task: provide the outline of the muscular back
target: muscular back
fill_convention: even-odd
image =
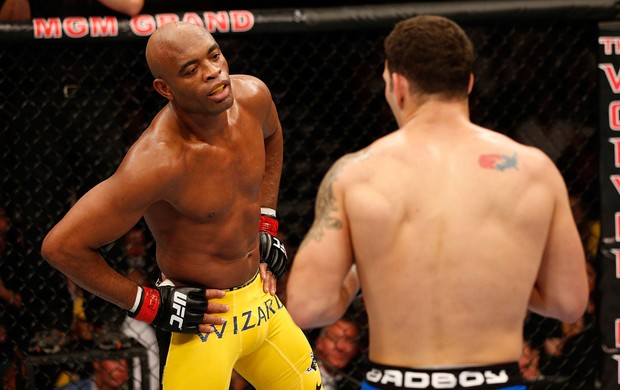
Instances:
[[[521,330],[531,292],[534,287],[557,202],[565,196],[558,186],[559,175],[549,160],[539,151],[516,143],[501,135],[470,125],[459,128],[422,128],[398,131],[342,162],[342,189],[343,205],[351,235],[351,242],[370,321],[371,345],[370,358],[381,363],[411,366],[427,366],[447,364],[478,364],[514,361],[519,357],[522,345]]]

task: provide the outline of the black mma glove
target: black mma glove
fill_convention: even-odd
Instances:
[[[131,317],[151,324],[158,329],[170,332],[191,333],[196,333],[206,311],[208,304],[205,294],[206,289],[193,287],[160,286],[156,288],[143,287],[140,301],[135,311],[129,311],[129,316]]]
[[[278,229],[278,222],[275,218],[275,211],[270,209],[265,209],[270,211],[270,214],[261,214],[259,226],[260,248],[260,262],[266,263],[269,269],[278,279],[282,277],[286,269],[287,261],[287,256],[285,247],[276,236]]]

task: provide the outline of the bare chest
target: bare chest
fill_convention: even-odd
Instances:
[[[203,221],[211,220],[218,215],[226,215],[229,210],[234,207],[243,207],[258,201],[258,196],[265,169],[265,155],[262,134],[257,134],[242,140],[234,140],[223,145],[207,146],[190,150],[185,158],[183,177],[178,187],[174,189],[171,204],[182,214],[194,220]]]

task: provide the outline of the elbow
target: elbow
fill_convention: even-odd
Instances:
[[[545,293],[539,289],[535,288],[531,297],[528,309],[542,316],[553,318],[565,323],[570,324],[574,323],[580,319],[584,314],[589,303],[589,292],[585,285],[581,287],[573,288],[570,293],[565,290],[560,296],[553,296]]]
[[[589,303],[589,291],[587,286],[585,283],[582,287],[573,289],[573,294],[568,294],[567,299],[560,307],[560,309],[555,317],[564,323],[571,324],[582,318],[586,311]]]
[[[574,304],[567,308],[562,314],[560,321],[570,324],[577,322],[585,313],[587,309],[589,302],[589,297],[587,293],[582,294],[574,299]]]
[[[303,330],[307,330],[312,329],[316,327],[313,322],[311,317],[301,312],[293,311],[295,312],[290,312],[291,315],[294,321],[297,325],[297,326]]]
[[[300,301],[293,296],[288,295],[287,298],[287,303],[286,307],[293,320],[301,329],[305,330],[314,328],[311,315],[309,311],[304,307],[304,303]]]
[[[41,246],[41,256],[51,265],[57,269],[60,261],[62,251],[63,251],[61,242],[51,233],[45,237]]]
[[[342,314],[337,305],[326,302],[318,304],[316,300],[301,299],[299,300],[292,296],[287,296],[287,309],[294,321],[301,329],[306,330],[318,328],[332,324],[339,319]]]
[[[564,323],[568,324],[572,324],[576,322],[584,315],[585,311],[585,309],[583,310],[577,310],[567,311],[558,316],[558,319]]]
[[[287,296],[287,310],[296,324],[303,330],[307,330],[321,327],[330,323],[329,313],[323,311],[316,305],[304,299],[297,299],[293,296]]]

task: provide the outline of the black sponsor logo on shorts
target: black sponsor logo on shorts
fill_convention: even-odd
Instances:
[[[380,369],[374,368],[366,373],[366,381],[370,383],[375,383],[385,385],[390,385],[397,388],[412,389],[451,389],[459,387],[470,387],[488,385],[504,384],[509,382],[509,376],[504,369],[497,372],[490,370],[464,370],[457,373],[436,371],[432,372],[411,371],[392,369]]]

